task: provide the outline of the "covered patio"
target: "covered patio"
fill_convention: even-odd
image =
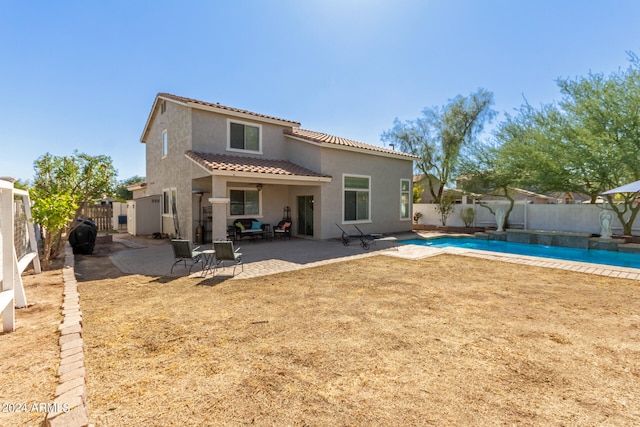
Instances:
[[[197,167],[192,172],[192,215],[194,223],[193,232],[194,240],[204,243],[228,236],[228,228],[239,219],[255,219],[272,227],[285,218],[293,221],[292,234],[299,237],[318,238],[321,234],[320,212],[323,200],[322,187],[332,182],[332,177],[316,173],[308,169],[288,161],[194,152],[189,150],[186,155]],[[196,238],[199,229],[202,230],[201,239]]]

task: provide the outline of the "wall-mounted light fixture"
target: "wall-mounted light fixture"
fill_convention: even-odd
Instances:
[[[263,186],[262,184],[257,184],[256,187],[257,190],[260,191],[262,190]]]

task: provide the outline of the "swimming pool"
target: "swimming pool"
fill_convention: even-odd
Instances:
[[[532,244],[528,244],[464,237],[440,237],[431,239],[414,239],[401,241],[400,244],[410,244],[440,248],[452,247],[474,249],[497,252],[574,261],[633,268],[640,268],[640,254],[633,254],[611,251],[573,248]]]

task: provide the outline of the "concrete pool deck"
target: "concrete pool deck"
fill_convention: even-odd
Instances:
[[[434,249],[434,253],[427,256],[432,256],[443,253],[458,255],[519,264],[587,273],[611,277],[625,278],[635,280],[640,280],[640,269],[574,261],[562,260],[532,256],[513,254],[494,252],[474,249],[458,248],[451,247],[447,248],[433,248],[425,247],[428,249]],[[419,232],[420,237],[427,238],[437,237],[435,233],[425,233]]]
[[[395,248],[388,242],[380,242],[365,251],[355,240],[348,246],[344,246],[340,240],[330,240],[320,241],[293,238],[289,240],[268,242],[258,241],[254,243],[250,241],[236,242],[235,247],[240,246],[244,262],[244,271],[233,277],[240,279],[251,278],[356,259],[380,255],[416,260],[444,254],[451,254],[519,264],[566,270],[606,276],[640,280],[640,269],[544,258],[461,248],[437,248],[414,245],[399,245]],[[152,242],[148,239],[136,237],[125,234],[113,235],[113,241],[123,244],[132,249],[117,252],[110,256],[113,263],[122,273],[161,276],[169,276],[173,260],[172,250],[168,240]],[[413,232],[396,236],[400,240],[415,238],[430,238],[446,235],[438,232]],[[174,276],[186,275],[187,270],[178,265],[174,270]],[[200,277],[201,271],[193,271],[191,276]],[[230,275],[230,269],[215,274]],[[201,245],[201,249],[209,249],[210,245]]]

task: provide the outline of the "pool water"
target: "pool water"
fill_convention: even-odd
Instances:
[[[474,249],[522,255],[550,258],[624,267],[640,268],[640,254],[632,254],[620,252],[588,249],[581,249],[533,244],[527,244],[492,240],[463,237],[442,237],[430,239],[414,239],[401,241],[400,244],[410,244],[440,248],[452,247]]]

